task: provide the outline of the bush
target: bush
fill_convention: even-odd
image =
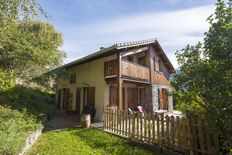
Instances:
[[[29,115],[26,110],[20,111],[11,109],[11,107],[7,106],[0,106],[0,140],[1,138],[0,145],[0,154],[18,154],[18,153],[22,148],[25,142],[25,140],[28,135],[31,131],[33,131],[42,126],[41,124],[37,122],[36,118],[32,115]]]
[[[13,77],[6,74],[1,69],[0,71],[0,91],[4,91],[15,86],[15,81]]]
[[[52,94],[45,92],[35,88],[25,87],[21,85],[16,85],[16,86],[12,88],[7,90],[8,91],[3,92],[4,97],[8,104],[9,105],[14,109],[17,109],[21,111],[25,109],[26,109],[28,113],[33,115],[37,117],[38,120],[42,120],[45,115],[50,116],[52,109],[51,111],[52,106],[50,106],[54,103],[54,99],[52,98]]]
[[[51,94],[42,91],[38,89],[33,88],[29,88],[22,86],[16,85],[16,86],[6,89],[0,92],[0,154],[18,154],[24,145],[27,137],[31,132],[41,127],[46,118],[51,115],[53,99],[52,100]]]

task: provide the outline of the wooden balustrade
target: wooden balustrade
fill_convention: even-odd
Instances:
[[[150,74],[149,68],[135,63],[124,60],[121,61],[122,65],[121,72],[122,72],[122,76],[131,77],[138,79],[140,79],[148,81],[150,80],[149,72]]]
[[[121,60],[121,75],[128,78],[140,79],[141,80],[150,81],[150,72],[149,68],[132,62],[125,60]],[[118,59],[114,59],[116,60],[113,60],[105,62],[105,76],[106,78],[117,77],[118,73]],[[165,85],[169,85],[169,81],[164,74],[156,71],[153,72],[154,75],[152,81],[152,83]]]
[[[142,66],[138,64],[124,60],[121,60],[121,72],[122,76],[129,77],[137,79],[140,79],[148,81],[150,80],[149,72],[149,68],[144,66]],[[105,62],[105,76],[106,78],[110,77],[114,77],[117,76],[118,72],[118,63],[116,58],[115,60],[113,60]]]

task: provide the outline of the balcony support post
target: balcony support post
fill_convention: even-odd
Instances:
[[[118,98],[118,106],[121,111],[122,109],[122,85],[123,81],[121,77],[121,54],[119,51],[118,56],[118,73],[117,82],[118,88],[117,86],[118,90],[118,94],[117,92]]]
[[[149,47],[148,52],[147,56],[148,54],[148,60],[147,58],[149,67],[150,75],[150,81],[152,84],[153,78],[154,73],[153,75],[154,69],[154,61],[152,57],[151,51],[151,47]]]

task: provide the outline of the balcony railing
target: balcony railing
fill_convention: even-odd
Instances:
[[[149,81],[150,79],[149,72],[149,68],[126,60],[121,60],[121,75],[130,78],[139,79]],[[118,64],[117,60],[118,59],[106,62],[105,63],[105,77],[108,78],[117,76],[118,72]]]
[[[149,68],[132,62],[125,60],[122,59],[121,62],[121,75],[127,78],[139,79],[140,80],[150,81],[150,72]],[[113,60],[106,62],[105,63],[105,78],[108,78],[117,77],[118,73],[118,60],[116,59],[117,60]],[[153,75],[152,83],[157,84],[164,85],[168,85],[170,84],[169,80],[164,74],[160,72],[155,71],[154,70]]]
[[[148,81],[150,80],[149,72],[150,72],[148,67],[143,66],[132,62],[130,62],[126,60],[122,60],[121,63],[122,64],[121,67],[121,72],[122,76],[130,77],[138,79],[140,79]]]
[[[156,84],[167,85],[169,85],[169,81],[164,74],[156,71],[154,71],[153,75],[154,73],[153,77],[152,82]]]

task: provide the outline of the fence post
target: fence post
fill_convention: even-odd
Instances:
[[[125,111],[125,119],[126,121],[125,124],[126,122],[125,127],[125,135],[128,136],[128,111]]]
[[[161,117],[161,138],[162,136],[161,140],[163,140],[161,142],[163,146],[164,143],[165,136],[164,133],[164,114],[162,112]]]
[[[135,114],[133,112],[132,117],[132,140],[135,140]]]
[[[156,139],[154,138],[156,138],[155,133],[155,114],[153,112],[152,117],[152,132],[153,130],[152,135],[153,135],[152,140],[153,145],[154,144]]]
[[[159,118],[159,114],[158,112],[156,116],[157,130],[157,139],[159,145],[161,141],[160,140],[160,125]]]
[[[140,113],[137,113],[136,117],[137,127],[136,125],[137,129],[136,134],[136,138],[139,140],[140,139],[139,134],[139,117]]]
[[[149,112],[148,117],[148,143],[151,143],[151,114]]]
[[[144,118],[144,140],[146,143],[147,139],[147,114],[143,114],[145,115]]]
[[[181,140],[180,134],[181,130],[180,125],[180,119],[178,115],[176,118],[176,126],[177,138],[176,136],[177,140],[177,148],[181,149],[180,148],[180,140],[181,142],[180,138]]]
[[[173,149],[175,146],[175,130],[176,132],[175,125],[175,119],[173,115],[171,117],[171,131],[170,129],[171,133],[170,132],[171,136],[171,143]]]
[[[120,120],[119,118],[120,122],[119,120],[120,126],[119,133],[122,134],[122,119],[123,115],[122,114],[122,110],[121,109],[119,114],[120,116]]]
[[[169,126],[170,118],[167,114],[165,118],[166,120],[166,132],[165,136],[166,134],[165,139],[165,143],[169,148],[170,143],[170,139]]]
[[[142,142],[143,140],[143,123],[142,112],[140,115],[140,136]]]

